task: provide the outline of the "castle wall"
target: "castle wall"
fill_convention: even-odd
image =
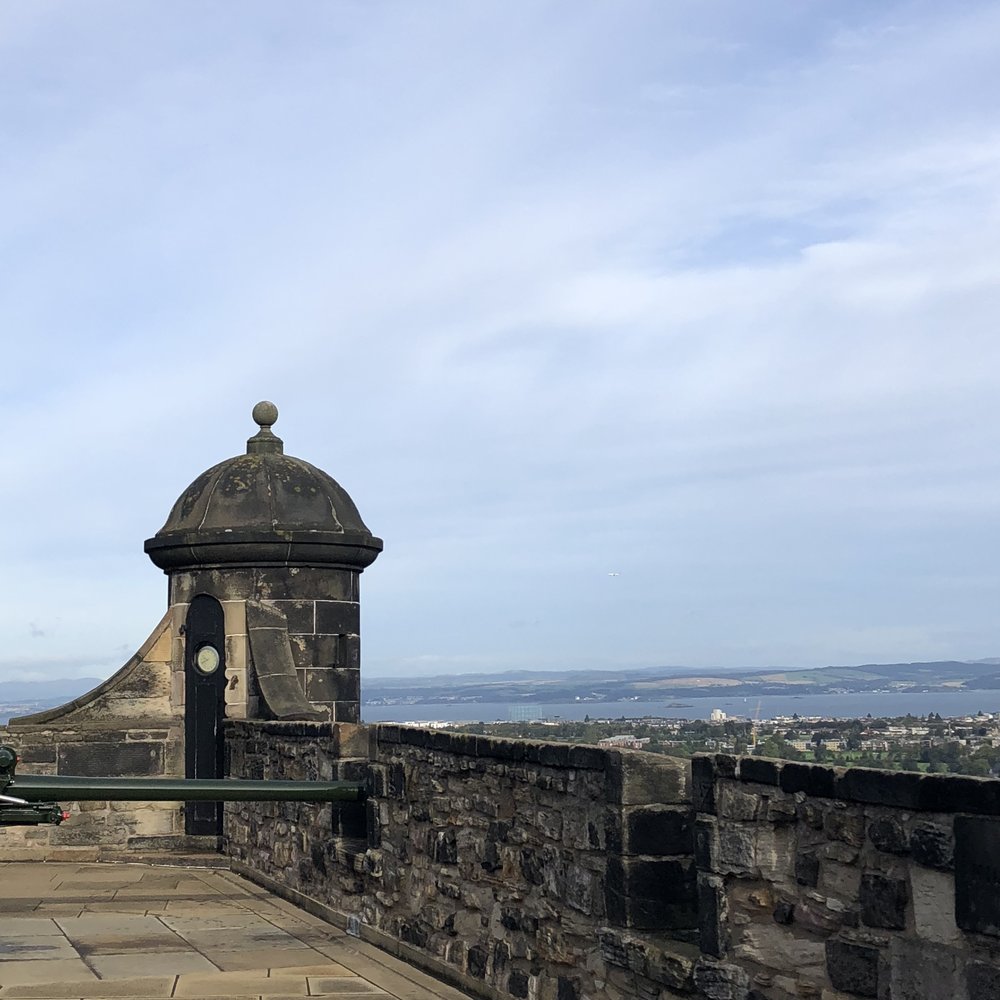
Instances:
[[[248,603],[259,603],[279,619],[288,662],[284,677],[296,698],[284,700],[278,708],[300,707],[322,719],[324,712],[356,720],[359,695],[358,575],[356,571],[325,568],[267,567],[259,569],[195,570],[174,573],[170,580],[170,607],[142,646],[118,672],[89,692],[59,707],[15,719],[0,729],[0,742],[12,744],[20,756],[19,773],[101,776],[185,776],[185,624],[192,597],[203,592],[219,598],[224,614],[225,644],[225,717],[238,720],[267,712],[253,657],[252,629],[248,627]],[[0,827],[0,860],[75,858],[84,859],[120,855],[122,850],[213,849],[217,838],[192,838],[185,834],[184,809],[180,803],[76,802],[59,802],[72,816],[60,826]],[[274,670],[276,657],[272,655],[259,667]],[[302,698],[305,690],[319,703],[315,706]]]
[[[183,641],[176,639],[175,621],[169,611],[123,668],[93,690],[62,706],[13,720],[0,730],[0,742],[14,746],[20,757],[18,773],[96,776],[120,775],[141,776],[184,775],[183,682],[179,702],[176,695],[178,673],[183,681]],[[185,834],[182,807],[177,803],[60,802],[72,818],[60,826],[0,827],[0,860],[71,857],[95,858],[103,851],[155,848]]]
[[[229,723],[230,773],[247,777],[341,778],[365,781],[371,794],[365,807],[230,804],[225,811],[226,848],[236,869],[389,950],[481,996],[546,1000],[703,998],[707,1000],[853,1000],[1000,1000],[1000,781],[953,776],[813,766],[754,758],[698,757],[692,763],[637,751],[498,739],[392,725],[366,727],[300,723]]]
[[[870,997],[895,1000],[1000,1000],[1000,781],[955,776],[813,766],[754,758],[696,757],[693,772],[702,951],[718,960],[712,974],[717,986],[708,996],[730,998]]]
[[[313,723],[228,723],[229,773],[242,777],[365,779],[371,794],[361,815],[349,808],[288,803],[226,805],[225,846],[238,869],[299,902],[318,901],[343,925],[350,921],[364,937],[481,994],[559,1000],[593,997],[675,996],[691,985],[697,954],[692,829],[687,762],[645,753],[481,737],[393,725],[360,727]]]

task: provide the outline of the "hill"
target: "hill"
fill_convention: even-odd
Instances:
[[[804,695],[891,692],[925,692],[1000,689],[1000,663],[992,659],[976,661],[945,661],[824,667],[805,669],[772,668],[761,670],[696,670],[678,667],[583,671],[543,672],[518,671],[509,673],[455,675],[424,678],[363,678],[363,700],[368,704],[440,704],[496,702],[523,703],[609,702],[727,696]]]

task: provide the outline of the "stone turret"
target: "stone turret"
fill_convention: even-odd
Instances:
[[[193,599],[199,594],[219,601],[224,614],[225,714],[230,717],[358,721],[360,688],[358,576],[380,553],[383,542],[371,534],[347,492],[328,474],[305,461],[285,454],[282,440],[271,431],[279,413],[273,403],[262,401],[253,408],[253,418],[260,428],[247,442],[246,453],[225,460],[199,475],[176,501],[163,527],[145,543],[145,552],[169,577],[169,602],[176,630],[175,641],[183,645],[186,619]]]
[[[223,461],[203,473],[180,495],[161,530],[145,542],[146,553],[169,577],[169,607],[145,641],[119,671],[86,694],[56,708],[10,720],[5,738],[18,747],[23,771],[88,776],[181,776],[212,779],[223,775],[225,719],[358,721],[360,696],[359,575],[380,553],[383,542],[371,534],[346,491],[329,475],[305,461],[287,455],[272,428],[279,414],[271,402],[259,402],[252,411],[259,430],[247,442],[246,453]],[[221,831],[221,810],[216,803],[90,804],[73,823],[41,832],[49,846],[85,851],[214,844]],[[23,850],[44,846],[37,831],[5,832],[0,848]]]

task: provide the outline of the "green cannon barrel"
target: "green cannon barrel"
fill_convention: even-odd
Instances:
[[[241,779],[203,779],[18,775],[6,790],[7,794],[31,802],[55,800],[88,801],[250,801],[359,802],[365,798],[363,786],[357,783],[342,781],[247,780]]]

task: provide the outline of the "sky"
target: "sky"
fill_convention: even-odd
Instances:
[[[0,0],[0,313],[3,438],[0,680],[106,676],[124,664],[166,610],[166,580],[142,552],[179,494],[202,470],[245,449],[255,401],[273,399],[286,452],[325,469],[345,487],[386,549],[362,577],[362,674],[400,676],[511,669],[798,666],[1000,656],[1000,230],[999,7],[993,3],[695,0],[515,2],[204,2]]]

